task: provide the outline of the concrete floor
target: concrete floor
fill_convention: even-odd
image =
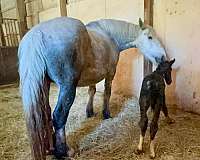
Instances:
[[[75,101],[71,109],[66,128],[68,137],[67,137],[69,145],[74,148],[76,152],[75,159],[87,160],[90,159],[97,160],[130,159],[137,159],[148,160],[148,140],[148,136],[145,140],[145,154],[139,156],[135,155],[133,151],[137,145],[139,137],[139,130],[137,124],[139,117],[139,109],[137,101],[135,98],[125,98],[119,95],[112,95],[110,105],[113,118],[108,120],[102,120],[101,113],[102,100],[103,92],[96,92],[94,107],[95,106],[96,117],[90,119],[86,119],[85,112],[85,105],[86,107],[88,97],[87,92],[87,88],[78,88]],[[156,146],[157,160],[200,160],[200,116],[194,114],[181,111],[176,109],[172,106],[173,109],[170,109],[170,115],[175,119],[176,123],[171,125],[167,125],[162,115],[159,126],[159,130],[157,135]],[[0,87],[0,159],[5,160],[26,160],[30,159],[30,152],[23,114],[22,107],[17,85],[11,85],[13,86]],[[57,98],[57,87],[52,85],[50,95],[50,102],[51,106],[55,105]],[[48,159],[52,159],[52,157],[48,157]]]

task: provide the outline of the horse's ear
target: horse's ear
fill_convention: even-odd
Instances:
[[[172,65],[175,61],[175,57],[174,59],[170,61],[170,65]]]
[[[141,18],[139,18],[139,25],[142,30],[144,28],[144,24]]]

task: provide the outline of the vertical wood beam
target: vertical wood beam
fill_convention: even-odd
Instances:
[[[0,35],[2,46],[5,46],[6,44],[6,43],[5,39],[2,25],[3,23],[3,17],[1,7],[1,0],[0,2]]]
[[[154,0],[144,0],[144,23],[153,27],[153,6]],[[150,61],[145,58],[144,59],[144,76],[145,76],[153,71],[152,70],[153,65]]]
[[[59,10],[61,16],[67,16],[67,7],[66,9],[67,0],[58,0],[58,4]]]
[[[17,17],[19,25],[20,38],[22,38],[25,33],[26,33],[28,29],[27,28],[26,13],[26,8],[24,0],[16,0],[16,5]]]
[[[34,8],[32,20],[33,22],[33,26],[39,24],[39,17],[40,7],[39,9],[40,5],[39,2],[40,4],[39,0],[34,0],[33,3],[33,8]]]

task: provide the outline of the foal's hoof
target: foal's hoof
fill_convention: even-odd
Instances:
[[[154,159],[156,157],[155,154],[151,154],[149,155],[150,159]]]
[[[144,153],[144,151],[143,150],[139,150],[138,148],[134,150],[134,152],[136,155],[140,155]]]

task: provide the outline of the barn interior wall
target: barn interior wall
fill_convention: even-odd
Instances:
[[[174,81],[173,85],[168,88],[168,97],[171,101],[175,101],[180,105],[177,105],[181,107],[186,110],[195,112],[200,113],[200,76],[200,65],[199,61],[200,55],[199,41],[200,33],[200,23],[199,19],[200,11],[200,0],[173,0],[167,1],[159,0],[155,0],[154,9],[154,27],[165,46],[168,54],[170,58],[176,58],[176,62],[174,66],[174,72],[173,77]]]

